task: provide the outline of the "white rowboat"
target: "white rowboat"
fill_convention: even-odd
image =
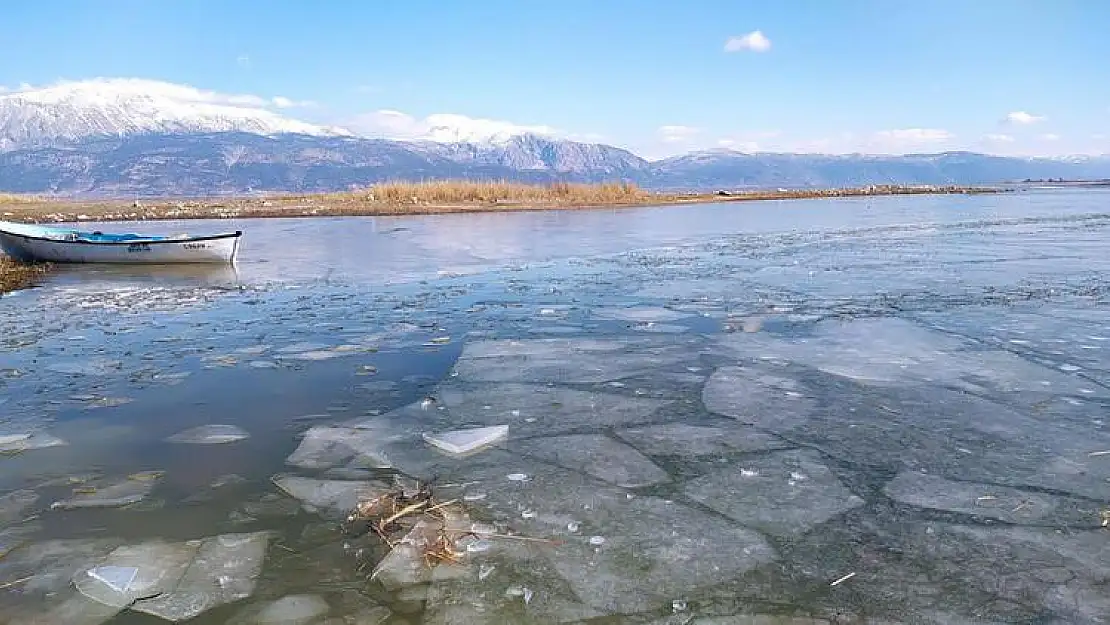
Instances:
[[[242,232],[197,236],[186,235],[164,236],[92,232],[0,221],[0,250],[15,259],[28,262],[146,264],[208,263],[235,264]]]

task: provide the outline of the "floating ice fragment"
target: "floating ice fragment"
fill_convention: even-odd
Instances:
[[[607,540],[602,536],[592,536],[589,540],[589,544],[593,546],[598,547],[604,544]]]
[[[280,365],[278,363],[271,361],[257,360],[248,362],[248,366],[253,369],[274,369],[279,368]]]
[[[274,484],[285,493],[303,503],[318,509],[327,509],[339,512],[351,510],[361,501],[372,499],[387,493],[389,489],[382,483],[364,481],[322,480],[293,476],[274,478]]]
[[[317,595],[291,595],[271,603],[246,622],[255,625],[306,625],[315,621],[329,611],[329,606],[323,598]]]
[[[471,543],[467,545],[466,550],[470,553],[482,553],[488,551],[492,548],[492,544],[490,541],[482,539]]]
[[[531,478],[527,474],[521,473],[513,473],[506,476],[509,481],[521,482],[527,481]]]
[[[6,434],[0,434],[0,453],[6,453],[17,452],[66,445],[66,442],[54,436],[41,432],[27,432],[29,433]]]
[[[450,454],[459,455],[471,453],[493,444],[507,437],[509,429],[508,425],[486,427],[452,431],[435,434],[426,433],[422,436],[427,443]]]
[[[249,438],[249,434],[243,429],[233,425],[214,424],[201,426],[185,430],[167,438],[167,442],[183,444],[220,444],[238,441]]]
[[[152,491],[160,475],[148,472],[140,477],[137,473],[135,479],[128,478],[101,488],[92,488],[78,492],[69,499],[55,502],[51,505],[51,509],[69,510],[74,509],[120,507],[140,502]]]
[[[479,566],[478,575],[478,580],[482,581],[489,577],[494,571],[496,567],[490,564],[483,564]]]
[[[128,592],[138,573],[138,569],[134,567],[124,567],[107,565],[94,568],[87,571],[88,576],[101,582],[113,590],[119,593],[124,593]]]

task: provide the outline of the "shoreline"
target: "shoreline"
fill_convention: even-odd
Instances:
[[[512,200],[444,202],[424,201],[414,196],[412,201],[376,200],[371,192],[333,193],[192,199],[110,200],[91,201],[51,199],[28,197],[0,199],[0,220],[39,223],[188,220],[207,219],[288,218],[357,216],[366,217],[563,210],[589,210],[694,204],[830,198],[877,197],[901,195],[932,195],[1006,193],[1007,189],[996,187],[873,185],[855,188],[725,192],[691,194],[645,193],[635,197],[622,197],[609,201],[576,200],[572,198],[541,201],[527,199]]]

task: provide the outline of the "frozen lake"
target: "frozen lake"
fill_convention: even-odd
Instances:
[[[1110,503],[1110,191],[1056,190],[997,195],[893,197],[539,213],[133,225],[135,229],[245,230],[238,270],[66,268],[39,288],[0,298],[0,623],[131,624],[158,623],[630,623],[1110,623],[1110,537],[1099,516]],[[439,498],[462,500],[473,522],[540,541],[493,540],[414,575],[367,576],[388,548],[365,536],[345,536],[338,522],[359,497],[399,478],[431,480]],[[421,435],[508,425],[498,444],[462,458],[441,453]]]

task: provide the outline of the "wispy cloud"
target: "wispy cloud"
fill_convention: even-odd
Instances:
[[[741,152],[750,153],[759,152],[761,148],[757,142],[751,141],[744,141],[728,138],[718,139],[716,143],[717,147]]]
[[[556,136],[561,134],[554,128],[542,125],[524,125],[502,120],[475,118],[464,115],[443,113],[430,115],[421,119],[406,113],[394,110],[379,110],[357,116],[347,122],[345,126],[365,136],[407,140],[427,140],[440,142],[501,141],[517,135],[528,134]]]
[[[989,133],[984,136],[984,140],[993,143],[1012,143],[1016,140],[1012,135],[997,133]]]
[[[1043,141],[1053,142],[1058,141],[1061,139],[1060,135],[1051,133],[1040,134],[1039,139]]]
[[[730,37],[724,44],[724,51],[729,52],[750,51],[760,53],[769,51],[772,46],[772,41],[759,30],[756,30],[743,35]]]
[[[282,96],[276,96],[270,99],[274,107],[285,109],[286,108],[313,108],[319,105],[317,102],[310,100],[295,100]]]
[[[252,67],[252,62],[250,56],[244,54],[240,54],[236,59],[236,63],[240,68],[248,69]]]
[[[930,143],[947,141],[954,138],[953,134],[947,130],[926,128],[906,128],[881,131],[876,133],[877,138],[890,141],[912,143]]]
[[[1043,121],[1047,118],[1045,117],[1032,114],[1025,111],[1015,111],[1007,114],[1004,119],[1004,122],[1013,125],[1028,125]]]
[[[658,127],[657,131],[658,137],[662,142],[671,144],[678,143],[688,143],[701,132],[698,128],[682,125],[666,125]]]

